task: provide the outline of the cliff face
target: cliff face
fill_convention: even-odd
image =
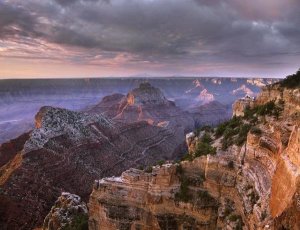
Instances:
[[[272,183],[270,203],[270,208],[272,216],[275,220],[275,226],[283,226],[291,228],[297,223],[297,227],[300,228],[300,198],[299,194],[300,190],[300,163],[299,159],[300,153],[300,126],[294,126],[288,145],[288,146],[278,158],[277,166],[276,170],[272,179]]]
[[[106,178],[95,182],[89,203],[89,228],[94,229],[216,229],[300,229],[300,208],[299,203],[300,186],[299,182],[300,154],[300,126],[298,89],[275,88],[266,88],[256,100],[251,102],[250,108],[259,108],[257,114],[252,117],[255,122],[256,127],[246,134],[246,141],[241,145],[231,144],[226,150],[222,150],[220,142],[226,137],[215,137],[213,144],[217,149],[217,154],[198,157],[191,161],[183,161],[179,164],[170,164],[155,167],[151,174],[138,170],[131,170],[124,172],[120,178]],[[193,133],[187,136],[190,154],[194,152],[201,135]],[[268,106],[264,107],[265,103],[272,102],[284,107],[279,115],[270,111]],[[245,118],[244,124],[248,125],[252,122]],[[241,107],[236,107],[235,114],[239,112]]]
[[[196,196],[197,204],[188,204],[175,200],[174,196],[180,187],[180,180],[176,172],[176,165],[167,165],[155,167],[152,173],[146,173],[140,170],[132,169],[124,172],[120,178],[107,178],[95,182],[93,192],[90,198],[89,207],[90,212],[89,227],[91,229],[175,229],[196,227],[213,228],[215,225],[214,220],[217,215],[216,202],[213,198],[205,204],[201,203],[200,198]],[[194,178],[196,182],[198,178]]]

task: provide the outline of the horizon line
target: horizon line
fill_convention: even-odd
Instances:
[[[93,77],[95,76],[87,77],[23,77],[5,78],[1,78],[0,76],[0,80],[71,80],[80,79],[84,80],[91,79],[166,79],[170,78],[172,79],[180,78],[182,79],[187,78],[185,79],[194,78],[209,78],[214,79],[212,78],[232,79],[283,79],[287,76],[283,77],[268,77],[264,76],[264,77],[260,76],[246,77],[239,77],[219,76],[186,76],[182,75],[176,76],[168,75],[166,76],[101,76],[103,77],[99,76]]]

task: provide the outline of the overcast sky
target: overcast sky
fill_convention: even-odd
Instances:
[[[39,77],[72,77],[129,76],[141,74],[147,74],[158,76],[180,75],[185,76],[241,76],[282,77],[290,73],[294,73],[300,66],[300,0],[294,0],[184,0],[0,0],[0,78]]]

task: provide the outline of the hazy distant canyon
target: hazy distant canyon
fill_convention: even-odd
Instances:
[[[141,82],[148,81],[153,85],[160,88],[168,100],[174,101],[177,106],[186,111],[193,111],[199,112],[199,107],[213,101],[220,103],[224,106],[229,114],[231,114],[232,103],[237,99],[246,95],[255,96],[260,91],[260,87],[275,81],[274,79],[247,79],[225,78],[104,78],[100,79],[63,79],[29,80],[0,80],[0,144],[34,128],[34,116],[43,105],[52,106],[70,109],[77,111],[84,110],[98,103],[103,97],[117,93],[125,95],[132,89],[138,86]],[[216,104],[211,106],[220,106]]]

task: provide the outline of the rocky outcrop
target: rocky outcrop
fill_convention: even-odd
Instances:
[[[71,229],[76,229],[76,225],[80,225],[83,229],[85,223],[87,229],[87,223],[88,215],[87,217],[88,212],[86,204],[83,202],[79,196],[65,192],[64,191],[57,200],[49,213],[45,218],[43,226],[43,230],[60,230],[68,228]]]
[[[149,83],[145,82],[140,84],[138,88],[133,89],[132,91],[127,94],[127,104],[130,105],[169,105],[170,103],[159,89],[154,87]]]
[[[202,197],[195,197],[197,204],[187,204],[175,199],[175,195],[180,189],[180,180],[178,174],[176,174],[176,165],[165,164],[167,165],[154,167],[152,173],[146,173],[140,170],[132,169],[124,172],[120,178],[107,178],[95,182],[94,189],[89,202],[89,229],[168,229],[193,228],[200,228],[207,229],[215,226],[214,221],[210,219],[215,219],[217,211],[217,205],[214,198],[210,197],[205,202],[201,202]]]
[[[36,128],[32,131],[29,138],[20,139],[20,145],[8,151],[10,156],[4,163],[0,170],[0,180],[1,184],[0,197],[0,226],[4,226],[4,229],[30,229],[41,225],[44,218],[59,195],[64,191],[77,194],[86,202],[91,192],[94,180],[106,176],[117,176],[130,167],[135,167],[151,165],[162,159],[175,159],[179,157],[184,147],[180,144],[184,141],[171,129],[167,129],[162,126],[153,126],[144,121],[136,122],[129,124],[122,124],[111,120],[100,114],[90,114],[75,112],[64,109],[49,107],[43,107],[36,117]]]
[[[211,102],[215,100],[214,95],[207,90],[208,89],[203,89],[200,93],[197,98],[197,100],[201,101],[204,104],[206,104]]]
[[[244,116],[244,111],[247,107],[251,107],[250,108],[254,106],[254,98],[249,96],[247,96],[245,97],[240,99],[236,101],[233,105],[233,115],[236,116]]]
[[[262,92],[257,98],[256,100],[256,104],[263,104],[269,101],[273,101],[277,102],[282,101],[283,104],[284,102],[284,109],[285,115],[291,115],[296,113],[300,111],[300,90],[299,88],[291,89],[280,87],[280,85],[276,84],[273,86],[266,86]]]

